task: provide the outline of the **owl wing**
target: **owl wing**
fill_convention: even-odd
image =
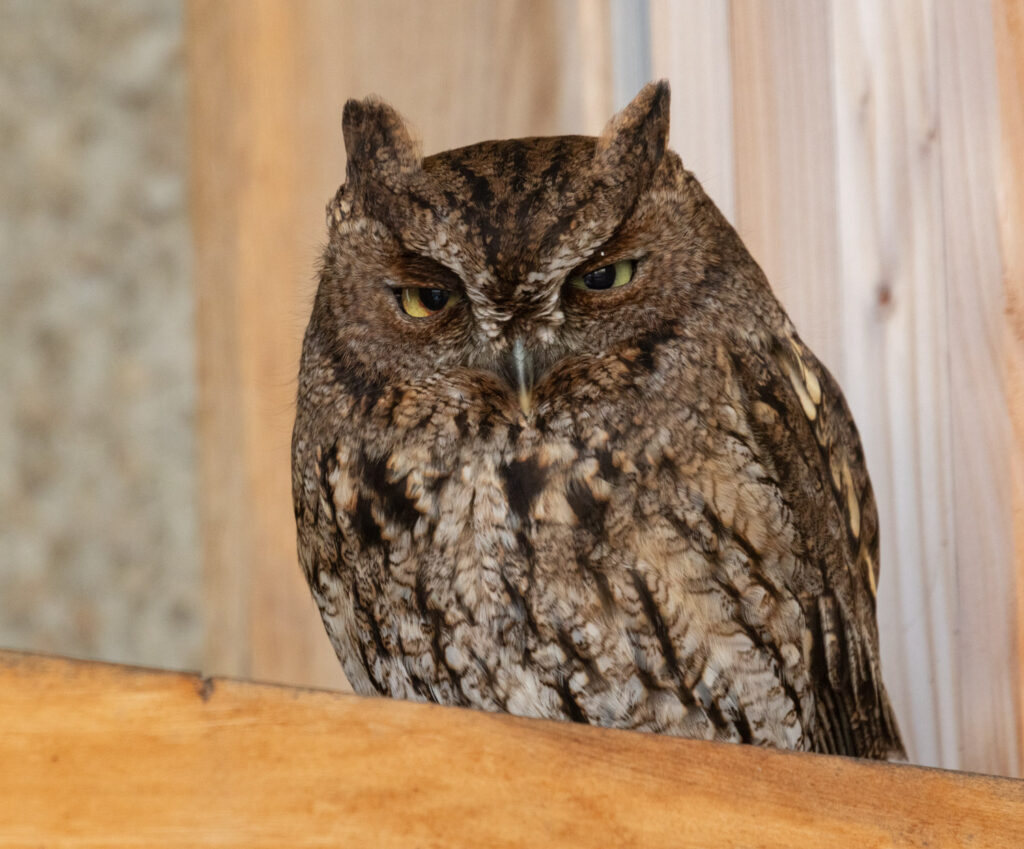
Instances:
[[[896,722],[881,679],[875,597],[879,571],[877,510],[856,426],[837,382],[789,327],[760,351],[747,347],[732,355],[736,377],[747,403],[750,428],[803,544],[808,570],[805,585],[795,589],[804,615],[805,654],[815,697],[814,750],[867,757],[905,757]]]

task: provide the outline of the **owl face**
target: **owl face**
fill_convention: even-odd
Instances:
[[[695,323],[708,320],[699,309],[703,277],[715,262],[705,230],[716,225],[706,211],[710,205],[675,154],[667,151],[668,93],[665,84],[648,86],[597,138],[571,136],[486,142],[421,159],[397,113],[381,102],[349,102],[344,116],[349,178],[327,209],[330,237],[314,321],[334,341],[335,355],[355,392],[442,379],[448,385],[485,386],[512,408],[530,416],[568,372],[580,372],[582,364],[636,338],[685,318]]]

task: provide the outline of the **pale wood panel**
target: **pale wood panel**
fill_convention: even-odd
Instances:
[[[956,768],[960,765],[960,670],[957,646],[957,580],[953,516],[946,277],[944,268],[941,166],[939,149],[934,10],[927,1],[892,4],[885,0],[836,1],[832,4],[840,246],[844,316],[845,390],[859,424],[879,507],[881,523],[881,574],[878,609],[882,636],[883,668],[912,761]]]
[[[1019,775],[1021,764],[1015,621],[1011,461],[1011,430],[1005,378],[1004,317],[1005,297],[999,241],[996,179],[999,165],[999,118],[992,16],[989,2],[957,0],[944,6],[937,18],[945,256],[950,320],[952,409],[960,669],[961,759],[964,768]]]
[[[289,446],[299,346],[313,295],[315,262],[324,233],[323,206],[345,177],[340,115],[345,99],[377,92],[391,101],[416,125],[427,152],[493,137],[599,131],[612,112],[607,2],[528,3],[449,0],[428,4],[311,0],[293,3],[191,1],[187,20],[192,111],[193,196],[197,262],[202,490],[211,670],[293,683],[342,686],[342,677],[297,566],[290,499]]]
[[[736,226],[805,340],[827,366],[841,377],[843,360],[836,257],[834,136],[831,103],[828,6],[823,2],[733,2],[731,9],[731,44],[735,140]]]
[[[1024,237],[1024,81],[1024,0],[995,0],[993,7],[1001,125],[998,180],[999,229],[1006,303],[1002,332],[1012,442],[1010,468],[1012,476],[1013,542],[1015,559],[1017,653],[1016,660],[1016,698],[1019,741],[1024,741],[1024,685],[1020,665],[1024,657]]]
[[[728,0],[652,0],[650,10],[652,53],[652,73],[655,78],[669,78],[672,88],[670,146],[682,157],[685,166],[697,176],[704,188],[728,219],[735,220],[735,162],[732,107],[733,103]]]
[[[745,846],[774,847],[954,846],[1017,847],[1024,845],[1024,782],[725,744],[713,744],[386,700],[377,700],[0,652],[0,761],[18,766],[0,771],[0,833],[9,847],[280,847],[347,846],[398,847],[567,847],[622,846],[669,847]]]
[[[998,163],[996,175],[999,241],[1006,301],[1001,333],[1011,430],[1010,459],[1009,467],[1012,475],[1014,575],[1017,591],[1017,656],[1013,674],[1016,680],[1017,738],[1020,746],[1024,748],[1024,677],[1020,668],[1024,657],[1024,237],[1024,79],[1024,0],[994,0],[992,7],[998,89],[1000,126]]]

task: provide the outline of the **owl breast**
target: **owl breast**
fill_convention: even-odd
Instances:
[[[525,416],[499,387],[478,374],[415,386],[354,403],[346,420],[357,424],[317,452],[320,546],[307,546],[304,564],[346,672],[357,691],[680,735],[806,748],[813,701],[808,689],[796,553],[801,547],[742,415],[741,399],[725,354],[709,360],[706,348],[675,339],[643,342],[605,357],[564,363],[539,388],[535,412]],[[721,387],[718,397],[708,397],[708,386]]]

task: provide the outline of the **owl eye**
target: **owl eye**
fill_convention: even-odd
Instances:
[[[629,260],[623,260],[581,275],[575,275],[569,279],[569,284],[577,288],[595,291],[606,290],[624,286],[630,282],[634,274],[635,268],[635,261]]]
[[[403,311],[408,315],[415,318],[426,318],[439,313],[457,300],[457,295],[451,291],[439,288],[405,287],[395,291]]]

